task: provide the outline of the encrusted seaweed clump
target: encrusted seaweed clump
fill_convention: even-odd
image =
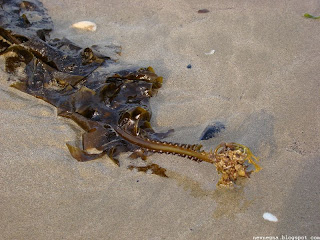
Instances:
[[[107,155],[119,166],[118,156],[122,152],[134,152],[130,157],[146,159],[148,152],[154,152],[170,154],[177,154],[183,157],[187,157],[198,162],[204,161],[216,165],[218,172],[223,174],[219,184],[228,185],[236,181],[238,177],[248,177],[253,170],[249,170],[247,163],[254,165],[257,171],[261,168],[253,161],[252,157],[256,159],[247,147],[235,143],[220,145],[213,153],[203,151],[201,145],[190,145],[170,143],[162,141],[172,130],[165,133],[155,133],[150,124],[151,112],[149,101],[151,97],[155,95],[162,84],[162,77],[157,76],[151,67],[134,70],[125,70],[114,73],[104,73],[99,67],[115,63],[110,58],[99,53],[90,48],[82,48],[66,39],[51,39],[49,34],[53,27],[51,20],[41,3],[36,0],[25,1],[17,0],[5,0],[0,2],[0,53],[5,59],[5,70],[10,73],[10,79],[12,86],[24,92],[42,99],[58,108],[58,115],[74,120],[85,132],[82,137],[83,149],[67,144],[68,149],[73,157],[79,161],[88,161]],[[127,168],[142,171],[150,171],[166,178],[165,169],[155,164],[147,166],[131,166]]]
[[[252,154],[249,148],[240,144],[234,143],[222,143],[215,149],[214,154],[215,161],[214,163],[217,169],[218,173],[222,174],[222,175],[217,185],[224,185],[228,186],[233,184],[240,177],[250,177],[250,175],[253,171],[257,172],[261,170],[261,167],[255,162],[260,160]],[[248,170],[248,164],[252,164],[255,168],[254,170]]]

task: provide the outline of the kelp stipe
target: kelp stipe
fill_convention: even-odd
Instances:
[[[222,175],[217,185],[222,185],[229,186],[233,185],[239,177],[249,177],[252,172],[257,172],[261,170],[261,168],[255,161],[260,161],[257,157],[253,155],[250,149],[243,145],[236,143],[222,143],[216,147],[214,151],[205,152],[202,148],[202,145],[190,145],[159,141],[140,136],[137,134],[133,135],[127,130],[126,123],[121,128],[116,126],[115,130],[120,136],[131,143],[139,146],[146,151],[169,154],[178,155],[182,157],[186,157],[197,162],[201,162],[204,161],[215,165],[218,173]],[[253,170],[248,170],[249,164],[251,164],[256,168]]]

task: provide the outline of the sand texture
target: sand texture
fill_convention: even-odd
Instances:
[[[181,1],[97,0],[91,1],[77,0],[42,0],[56,26],[52,37],[66,37],[84,47],[98,44],[111,53],[114,48],[122,46],[122,53],[116,65],[106,68],[106,72],[130,66],[153,67],[157,74],[164,77],[164,83],[158,94],[151,101],[153,113],[152,124],[156,130],[176,129],[167,141],[191,144],[199,142],[200,135],[206,126],[217,121],[222,122],[226,127],[217,137],[201,142],[207,150],[216,146],[222,141],[237,142],[247,145],[261,160],[262,171],[241,182],[236,188],[228,189],[215,187],[219,178],[214,166],[207,163],[198,163],[176,156],[154,154],[148,159],[168,170],[168,178],[128,170],[125,166],[129,161],[127,153],[121,156],[122,167],[118,167],[107,157],[82,164],[73,159],[67,149],[66,142],[76,142],[81,140],[82,130],[72,121],[57,116],[56,110],[53,106],[10,87],[1,60],[0,91],[0,146],[0,239],[148,239],[152,240],[169,239],[253,239],[257,236],[320,236],[320,78],[320,20],[303,18],[305,12],[316,15],[320,14],[319,0],[270,1],[216,1]],[[83,31],[69,26],[80,21],[91,21],[97,24],[96,31]],[[262,217],[265,212],[270,212],[278,218],[278,222],[269,222]],[[198,9],[209,9],[208,13],[198,13]]]

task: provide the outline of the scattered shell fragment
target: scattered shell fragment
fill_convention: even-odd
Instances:
[[[81,21],[76,23],[75,23],[71,26],[74,28],[80,29],[88,31],[96,31],[97,27],[97,26],[94,22],[88,21]]]
[[[215,50],[211,50],[210,52],[204,54],[207,55],[211,55],[215,53]]]
[[[263,214],[263,218],[266,220],[273,222],[277,222],[278,221],[277,217],[270,213],[266,212]]]

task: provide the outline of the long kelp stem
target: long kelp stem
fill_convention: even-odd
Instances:
[[[143,138],[139,136],[134,136],[126,131],[119,127],[114,128],[118,134],[123,138],[132,143],[150,151],[162,153],[172,154],[176,154],[183,157],[188,157],[191,159],[199,162],[204,161],[210,163],[214,163],[214,159],[212,158],[212,154],[201,150],[202,145],[188,145],[165,142],[152,140],[147,138]]]
[[[117,126],[115,130],[122,138],[148,151],[171,154],[176,154],[183,157],[187,157],[198,162],[204,161],[210,163],[215,164],[217,170],[222,176],[217,185],[232,185],[236,181],[238,177],[249,177],[252,172],[257,172],[261,170],[261,167],[256,163],[259,159],[253,155],[249,148],[243,145],[235,143],[223,143],[217,146],[214,152],[206,152],[201,149],[202,145],[190,145],[171,143],[169,142],[157,141],[142,137],[138,135],[133,135],[127,131]],[[246,160],[250,164],[254,165],[255,170],[247,170]]]

